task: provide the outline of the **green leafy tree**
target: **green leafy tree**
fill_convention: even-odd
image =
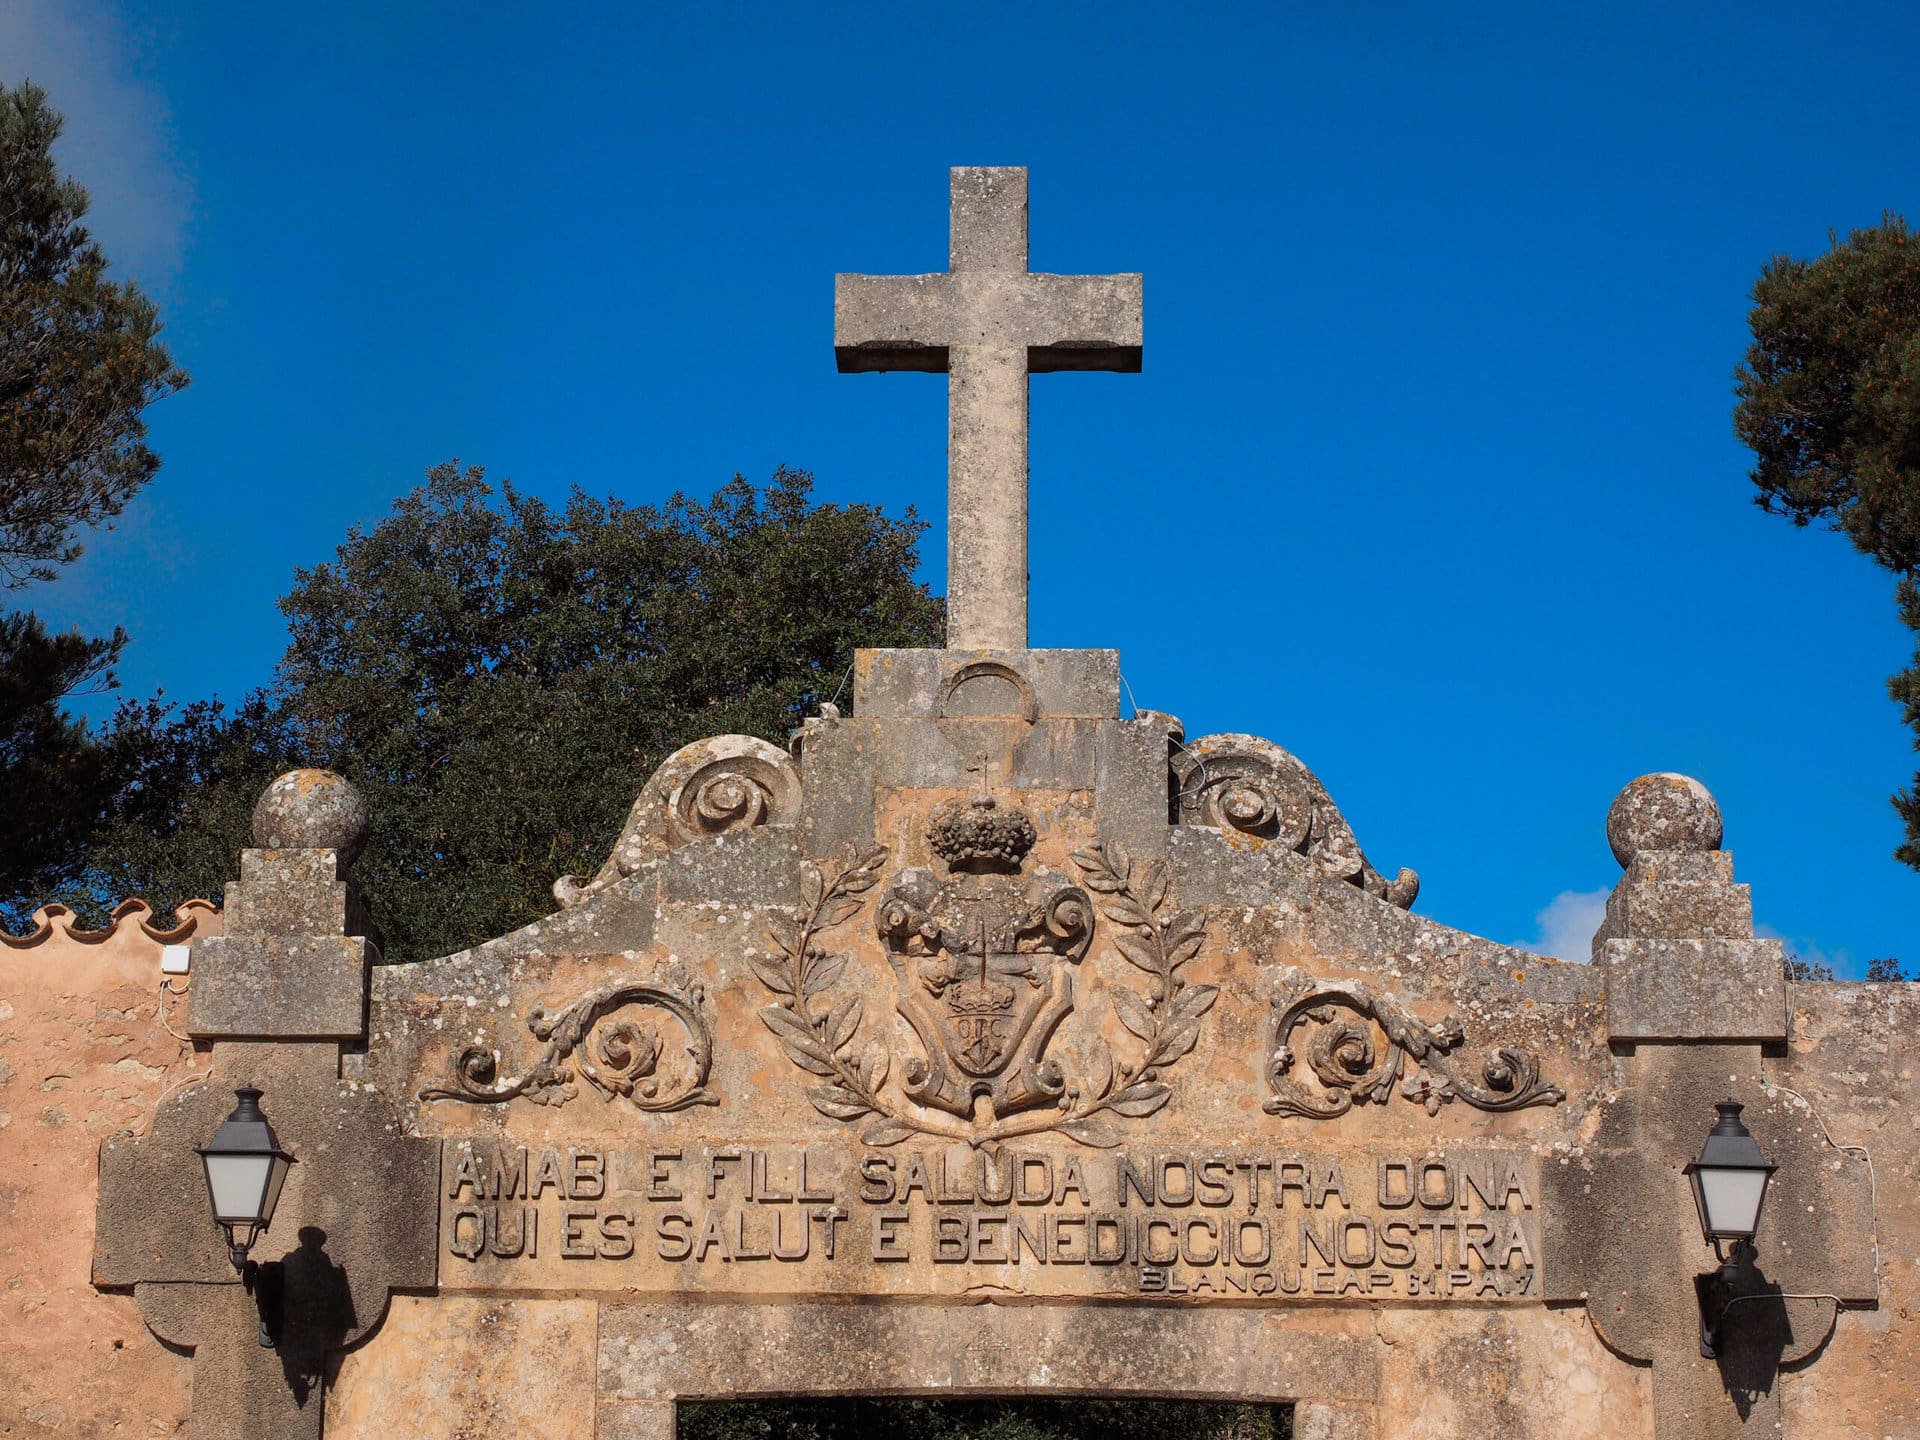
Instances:
[[[37,86],[0,87],[0,590],[48,579],[79,554],[78,531],[108,522],[153,474],[159,461],[144,443],[143,409],[188,381],[158,342],[158,313],[134,284],[108,281],[106,257],[81,223],[88,201],[80,185],[60,175],[50,152],[63,123]],[[0,835],[0,917],[16,926],[34,909],[34,899],[73,879],[112,789],[109,752],[65,708],[74,698],[113,687],[112,667],[127,638],[119,629],[110,636],[52,635],[31,612],[0,616],[0,792],[5,795],[8,824]]]
[[[1858,548],[1898,576],[1897,597],[1901,620],[1920,637],[1920,259],[1920,243],[1898,215],[1888,214],[1879,226],[1855,231],[1818,260],[1775,256],[1755,284],[1750,322],[1753,342],[1736,374],[1735,431],[1758,457],[1751,473],[1761,507],[1804,526],[1818,522],[1844,532]],[[1896,857],[1920,869],[1920,782],[1892,797],[1907,833]],[[1914,664],[1888,681],[1920,748],[1920,646]]]
[[[159,906],[216,890],[232,872],[254,798],[273,775],[295,763],[338,769],[364,790],[376,821],[373,840],[357,867],[392,959],[415,959],[462,948],[553,911],[552,880],[598,867],[644,781],[674,749],[701,737],[734,731],[781,741],[815,704],[839,694],[856,646],[938,644],[944,609],[913,577],[923,522],[865,506],[812,504],[810,475],[782,468],[763,489],[737,478],[704,503],[678,495],[658,509],[574,495],[558,509],[506,486],[497,495],[478,470],[446,464],[372,530],[352,532],[333,562],[302,571],[282,604],[292,635],[274,686],[230,716],[211,708],[123,707],[109,743],[146,766],[99,840],[81,893],[98,901],[138,892]]]
[[[251,809],[268,780],[299,764],[284,717],[264,694],[256,694],[231,712],[215,700],[175,706],[158,699],[123,703],[96,748],[105,756],[108,789],[102,805],[103,817],[86,851],[85,864],[55,896],[96,922],[120,900],[134,895],[149,899],[163,915],[186,898],[220,896],[227,881],[234,877],[238,847],[249,843]],[[233,844],[223,852],[216,837],[233,837]]]
[[[1869,964],[1864,978],[1871,982],[1889,982],[1920,979],[1920,975],[1909,975],[1905,972],[1899,959],[1894,957],[1874,958]]]

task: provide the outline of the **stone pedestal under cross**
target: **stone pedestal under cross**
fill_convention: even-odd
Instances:
[[[908,370],[949,374],[948,647],[972,649],[1022,649],[1028,645],[1027,554],[1028,374],[1064,370],[1139,371],[1142,353],[1142,277],[1137,274],[1094,276],[1035,274],[1027,270],[1027,171],[1022,167],[955,167],[951,173],[950,270],[939,274],[886,276],[842,274],[835,277],[835,348],[842,372]]]

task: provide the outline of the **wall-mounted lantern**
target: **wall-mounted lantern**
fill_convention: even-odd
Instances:
[[[270,1222],[293,1156],[282,1149],[259,1104],[262,1090],[243,1086],[235,1091],[238,1103],[207,1146],[200,1148],[214,1220],[225,1230],[233,1266],[245,1276],[249,1249]]]
[[[1735,1283],[1757,1255],[1753,1243],[1769,1182],[1777,1166],[1768,1162],[1740,1118],[1744,1106],[1731,1100],[1717,1103],[1718,1116],[1697,1159],[1685,1167],[1693,1192],[1703,1235],[1722,1263],[1718,1272],[1699,1287],[1702,1357],[1714,1358],[1718,1353],[1724,1319],[1735,1297]]]

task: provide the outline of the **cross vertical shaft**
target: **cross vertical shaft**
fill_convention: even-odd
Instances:
[[[835,298],[835,340],[838,368],[844,372],[908,370],[949,374],[948,648],[1021,649],[1028,644],[1028,374],[1053,370],[1139,371],[1142,345],[1142,279],[1136,274],[1085,276],[1034,274],[1027,270],[1027,173],[1022,167],[956,167],[951,173],[949,271],[907,276],[837,275]]]
[[[1028,642],[1028,375],[1025,352],[1010,346],[956,344],[949,349],[948,484],[948,644],[950,648],[1025,648]]]

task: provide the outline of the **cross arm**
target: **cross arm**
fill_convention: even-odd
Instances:
[[[1024,318],[1030,371],[1037,373],[1056,371],[1094,371],[1139,372],[1142,367],[1143,329],[1143,280],[1141,274],[1066,275],[1036,273],[1024,277]]]
[[[949,346],[975,344],[1024,348],[1033,372],[1088,370],[1136,372],[1142,367],[1143,281],[1138,273],[1092,276],[982,272],[949,272],[914,276],[837,275],[835,290],[835,344],[838,369],[848,373],[892,370],[947,371]]]
[[[835,344],[837,367],[843,373],[908,370],[940,373],[946,370],[951,321],[950,274],[890,276],[839,273],[835,278]]]

